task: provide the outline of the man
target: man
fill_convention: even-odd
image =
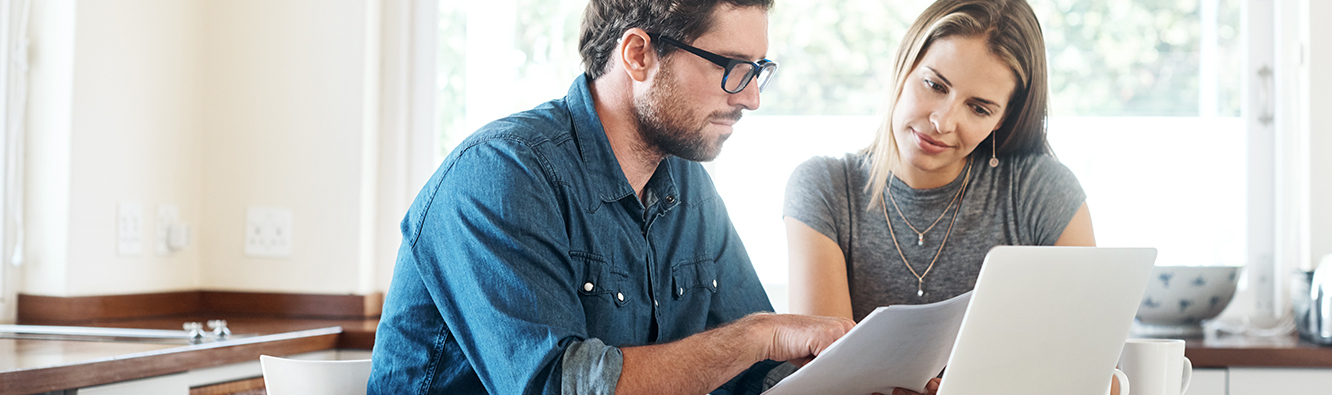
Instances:
[[[777,65],[765,60],[767,15],[772,0],[592,0],[586,10],[580,42],[586,73],[574,82],[566,97],[488,124],[453,151],[420,193],[402,223],[404,239],[377,335],[369,394],[670,393],[690,394],[758,392],[777,361],[807,361],[852,327],[851,320],[756,313],[772,309],[709,177],[697,162],[714,159],[742,111],[759,108],[759,91]]]

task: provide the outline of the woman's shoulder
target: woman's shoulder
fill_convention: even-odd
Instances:
[[[1073,171],[1052,154],[1041,153],[1035,154],[1016,155],[999,160],[1009,162],[1004,166],[1010,173],[1011,179],[1019,185],[1033,186],[1048,185],[1062,188],[1067,187],[1080,187],[1080,183]]]
[[[868,172],[863,155],[855,153],[848,153],[840,156],[816,156],[808,159],[797,166],[792,172],[787,184],[788,194],[793,192],[799,194],[827,193],[846,190],[850,187],[858,187],[862,185]]]
[[[866,162],[867,156],[863,154],[853,152],[837,156],[813,156],[797,166],[793,174],[827,177],[828,175],[837,174],[837,175],[862,172],[867,172],[868,168]]]
[[[1071,170],[1052,154],[1042,153],[1036,154],[1027,154],[1011,156],[1006,158],[1001,158],[1001,161],[1007,161],[1010,163],[1006,167],[1016,175],[1037,176],[1052,174],[1071,174]]]

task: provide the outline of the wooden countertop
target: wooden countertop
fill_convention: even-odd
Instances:
[[[1201,339],[1187,340],[1185,353],[1195,368],[1216,367],[1307,367],[1332,368],[1332,346],[1322,346],[1300,339],[1294,334],[1275,337],[1222,336]]]
[[[336,348],[342,329],[338,327],[323,328],[237,338],[200,344],[179,346],[164,344],[22,339],[0,339],[0,360],[15,361],[0,372],[0,394],[30,394],[91,386],[175,373],[196,369],[255,360],[261,355],[288,355]]]

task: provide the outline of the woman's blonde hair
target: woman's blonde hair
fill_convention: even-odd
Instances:
[[[1013,71],[1016,83],[1003,123],[989,138],[997,139],[996,155],[1003,156],[1037,153],[1052,153],[1046,138],[1048,80],[1044,40],[1039,23],[1031,7],[1023,0],[939,0],[932,4],[917,18],[904,37],[893,64],[893,90],[887,101],[887,113],[871,145],[862,151],[870,156],[871,173],[865,191],[879,191],[885,188],[898,154],[898,149],[892,125],[894,107],[903,90],[909,75],[933,42],[946,37],[957,36],[985,39],[990,52]],[[869,210],[885,203],[881,193],[875,193],[869,204]]]

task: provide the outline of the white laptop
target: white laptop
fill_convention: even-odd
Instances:
[[[999,246],[990,251],[985,260],[942,379],[939,395],[1009,394],[1100,395],[1106,393],[1113,371],[1154,265],[1156,249],[1148,248],[1041,247]]]

